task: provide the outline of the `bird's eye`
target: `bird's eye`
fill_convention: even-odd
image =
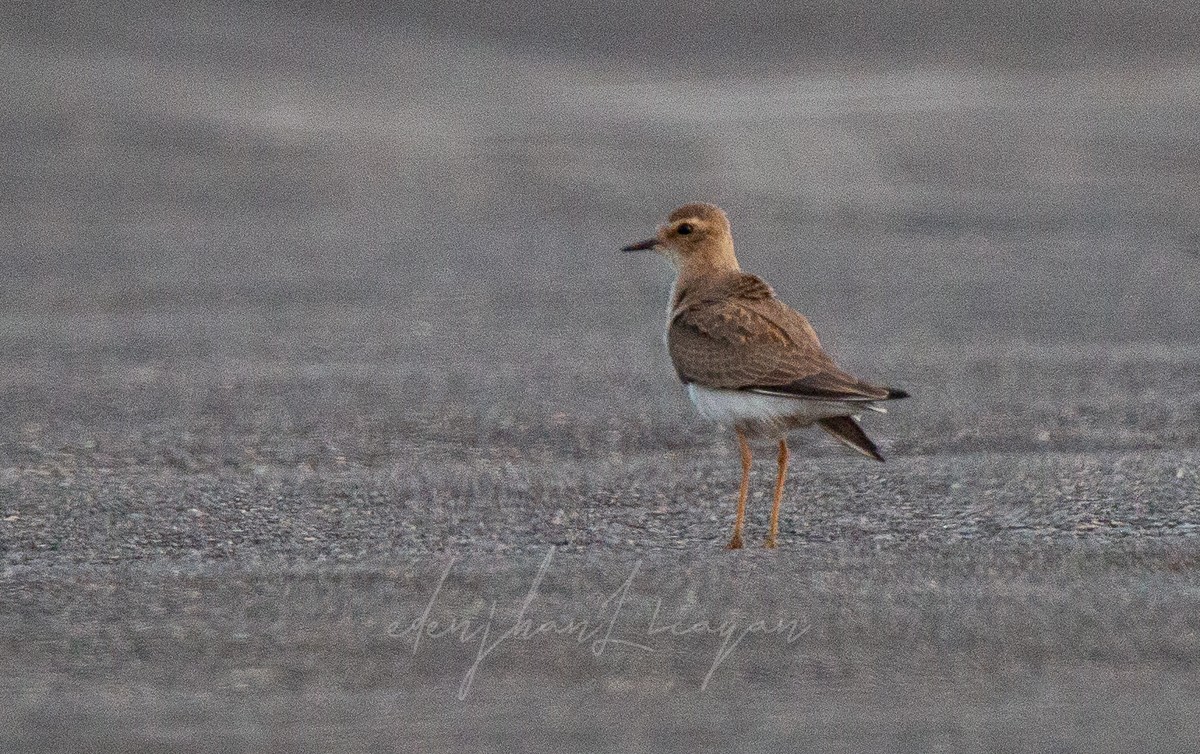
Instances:
[[[693,231],[693,226],[688,223],[684,223],[679,225],[676,232],[680,235],[690,235]]]

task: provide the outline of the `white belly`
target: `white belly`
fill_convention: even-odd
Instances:
[[[818,401],[772,395],[766,395],[744,391],[709,388],[692,383],[687,385],[688,395],[700,415],[708,420],[727,425],[741,426],[759,431],[780,432],[792,427],[806,426],[820,419],[857,413],[862,408],[838,401]]]

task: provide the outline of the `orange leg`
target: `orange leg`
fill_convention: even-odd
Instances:
[[[778,467],[773,506],[771,515],[769,532],[765,542],[765,548],[775,548],[778,532],[778,520],[786,479],[789,456],[786,439],[779,440]]]
[[[739,549],[743,547],[742,536],[742,530],[744,522],[749,486],[749,477],[752,460],[752,453],[744,433],[739,429],[735,429],[739,441],[742,466],[742,478],[740,486],[738,503],[733,534],[726,549]]]

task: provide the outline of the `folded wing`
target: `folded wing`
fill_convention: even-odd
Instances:
[[[733,288],[721,291],[722,295],[685,297],[673,314],[668,329],[668,349],[680,380],[715,388],[748,390],[815,400],[848,401],[869,401],[901,396],[900,392],[866,383],[839,369],[821,347],[818,338],[806,319],[774,297],[769,286],[754,276],[743,275]]]

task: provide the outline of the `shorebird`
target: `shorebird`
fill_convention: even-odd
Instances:
[[[872,385],[839,369],[823,348],[806,318],[783,303],[763,279],[740,270],[726,213],[712,204],[691,203],[674,210],[653,238],[623,247],[623,251],[657,251],[674,263],[677,274],[671,293],[666,332],[667,348],[677,374],[700,416],[732,427],[738,438],[742,469],[734,527],[728,549],[741,549],[752,456],[747,436],[764,436],[778,441],[777,472],[769,531],[764,546],[774,549],[778,535],[778,521],[789,459],[787,431],[816,424],[845,445],[879,462],[885,459],[855,420],[863,410],[887,413],[877,402],[908,397],[906,391]]]

